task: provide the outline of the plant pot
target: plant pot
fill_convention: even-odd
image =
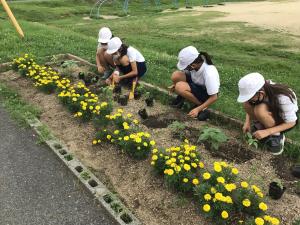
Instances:
[[[279,186],[277,182],[271,182],[269,185],[269,196],[273,199],[278,200],[276,199],[280,199],[284,192],[286,188],[284,186],[283,189]]]
[[[300,165],[295,165],[292,170],[292,175],[298,178],[300,178]]]
[[[78,79],[84,80],[85,76],[84,72],[79,72],[78,75]]]
[[[117,95],[114,95],[113,99],[114,101],[119,103],[120,95],[116,94]]]
[[[121,96],[119,97],[119,101],[120,105],[125,106],[127,105],[128,101],[128,96],[126,95]]]
[[[142,95],[143,94],[139,91],[135,90],[134,93],[134,99],[136,100],[140,99],[140,98]]]
[[[139,116],[143,119],[147,119],[148,118],[148,114],[145,108],[138,111]]]
[[[120,94],[121,94],[122,88],[120,84],[116,84],[118,85],[115,85],[113,92],[113,93]]]
[[[153,99],[154,101],[153,97],[148,97],[150,98],[146,98],[145,101],[147,106],[152,107],[154,103]]]

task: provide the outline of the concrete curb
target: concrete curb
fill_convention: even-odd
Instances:
[[[95,198],[110,214],[115,220],[118,224],[123,225],[128,225],[126,224],[135,225],[143,225],[127,208],[116,195],[109,191],[107,187],[89,170],[76,158],[71,154],[67,147],[51,134],[49,138],[45,142],[49,147],[63,162],[81,182]],[[33,128],[38,135],[41,135],[40,129],[43,125],[37,118],[33,119],[27,120],[28,124]]]

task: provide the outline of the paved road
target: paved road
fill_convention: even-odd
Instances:
[[[3,225],[98,225],[116,225],[103,208],[98,205],[85,189],[59,159],[45,146],[36,144],[37,139],[32,130],[19,128],[0,105],[0,224]]]

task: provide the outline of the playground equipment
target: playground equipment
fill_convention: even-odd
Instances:
[[[13,24],[16,29],[18,33],[21,37],[22,38],[24,38],[24,34],[16,19],[13,14],[5,0],[1,0],[1,4],[2,3],[4,9],[8,15]]]
[[[94,5],[91,10],[90,13],[90,17],[93,18],[100,18],[101,11],[101,7],[106,3],[109,3],[117,5],[117,6],[120,5],[120,9],[122,6],[122,9],[123,13],[128,14],[129,0],[125,0],[122,2],[118,2],[118,0],[98,0]],[[160,0],[154,0],[154,4],[157,9],[160,9],[161,5],[161,4]],[[192,8],[192,5],[191,0],[185,0],[185,4],[186,8]],[[179,0],[173,0],[173,3],[172,1],[173,7],[171,8],[179,8]],[[150,6],[150,1],[152,0],[143,0],[144,9],[145,8]]]

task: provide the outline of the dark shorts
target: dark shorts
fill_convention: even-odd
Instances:
[[[137,66],[137,70],[138,72],[137,76],[140,78],[141,77],[145,74],[147,70],[146,63],[144,62],[136,62]],[[131,64],[130,64],[126,66],[118,65],[117,66],[117,67],[120,71],[122,74],[126,74],[132,71],[132,69]]]
[[[191,89],[191,93],[202,103],[206,102],[209,97],[210,97],[207,92],[206,87],[203,85],[199,85],[194,83],[191,78],[191,74],[190,71],[185,70],[186,80],[189,85],[190,89]]]

